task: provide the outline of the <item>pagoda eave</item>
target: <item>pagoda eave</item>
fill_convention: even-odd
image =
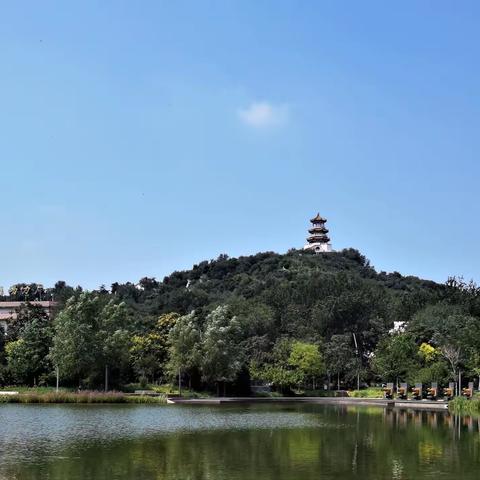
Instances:
[[[310,243],[327,243],[331,240],[330,239],[328,236],[324,235],[325,236],[311,236],[307,238],[307,241]]]
[[[324,227],[314,227],[308,230],[310,234],[326,234],[330,231],[326,228]]]

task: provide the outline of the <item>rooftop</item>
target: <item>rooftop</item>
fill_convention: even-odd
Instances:
[[[49,301],[26,301],[28,302],[20,301],[0,301],[0,309],[5,309],[10,308],[14,309],[20,307],[22,304],[29,303],[33,305],[37,305],[41,306],[45,308],[49,308],[55,306],[56,304],[55,302]]]
[[[321,217],[319,213],[317,213],[317,214],[314,218],[309,221],[312,223],[322,223],[328,221],[325,218]]]

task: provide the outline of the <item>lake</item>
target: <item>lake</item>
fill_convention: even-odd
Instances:
[[[26,405],[0,404],[0,480],[29,479],[124,479],[229,480],[390,479],[478,479],[480,464],[480,436],[478,419],[454,417],[444,412],[412,412],[360,407],[343,407],[319,405],[241,405],[197,406],[107,405]]]

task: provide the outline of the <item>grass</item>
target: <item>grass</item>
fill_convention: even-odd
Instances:
[[[480,395],[477,394],[470,400],[464,397],[456,397],[449,402],[449,411],[456,414],[465,415],[480,415]]]
[[[123,390],[126,392],[132,393],[137,390],[151,391],[162,394],[166,396],[179,396],[178,385],[166,384],[159,385],[153,384],[142,385],[138,383],[132,383],[124,386]],[[181,396],[183,398],[208,398],[213,397],[211,393],[207,391],[195,391],[191,389],[185,388],[182,387]]]
[[[57,392],[53,392],[41,393],[36,392],[26,393],[20,393],[17,395],[0,395],[0,403],[42,404],[55,404],[59,403],[66,404],[156,404],[166,404],[166,396],[151,397],[147,396],[130,396],[120,392],[102,392],[94,391],[72,392],[61,391]]]
[[[361,390],[357,390],[349,391],[348,394],[349,397],[358,398],[383,398],[383,389],[380,387],[369,387]]]
[[[270,391],[271,392],[266,391],[263,391],[259,392],[255,392],[253,395],[253,397],[262,398],[274,398],[283,397],[283,396],[280,392]]]
[[[0,387],[0,392],[5,391],[13,391],[21,393],[31,393],[44,394],[51,393],[56,391],[55,387],[40,386],[33,387],[23,386],[19,386],[13,385],[15,386],[8,386]],[[69,388],[60,388],[59,391],[62,392],[69,392],[74,390]]]
[[[305,390],[301,392],[301,395],[307,397],[333,397],[336,395],[334,390],[315,389],[317,390]]]

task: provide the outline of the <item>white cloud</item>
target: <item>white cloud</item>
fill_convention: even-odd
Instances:
[[[288,120],[289,112],[287,105],[274,105],[265,101],[253,102],[246,108],[238,110],[239,118],[246,124],[252,127],[260,129],[281,126],[286,124]]]

